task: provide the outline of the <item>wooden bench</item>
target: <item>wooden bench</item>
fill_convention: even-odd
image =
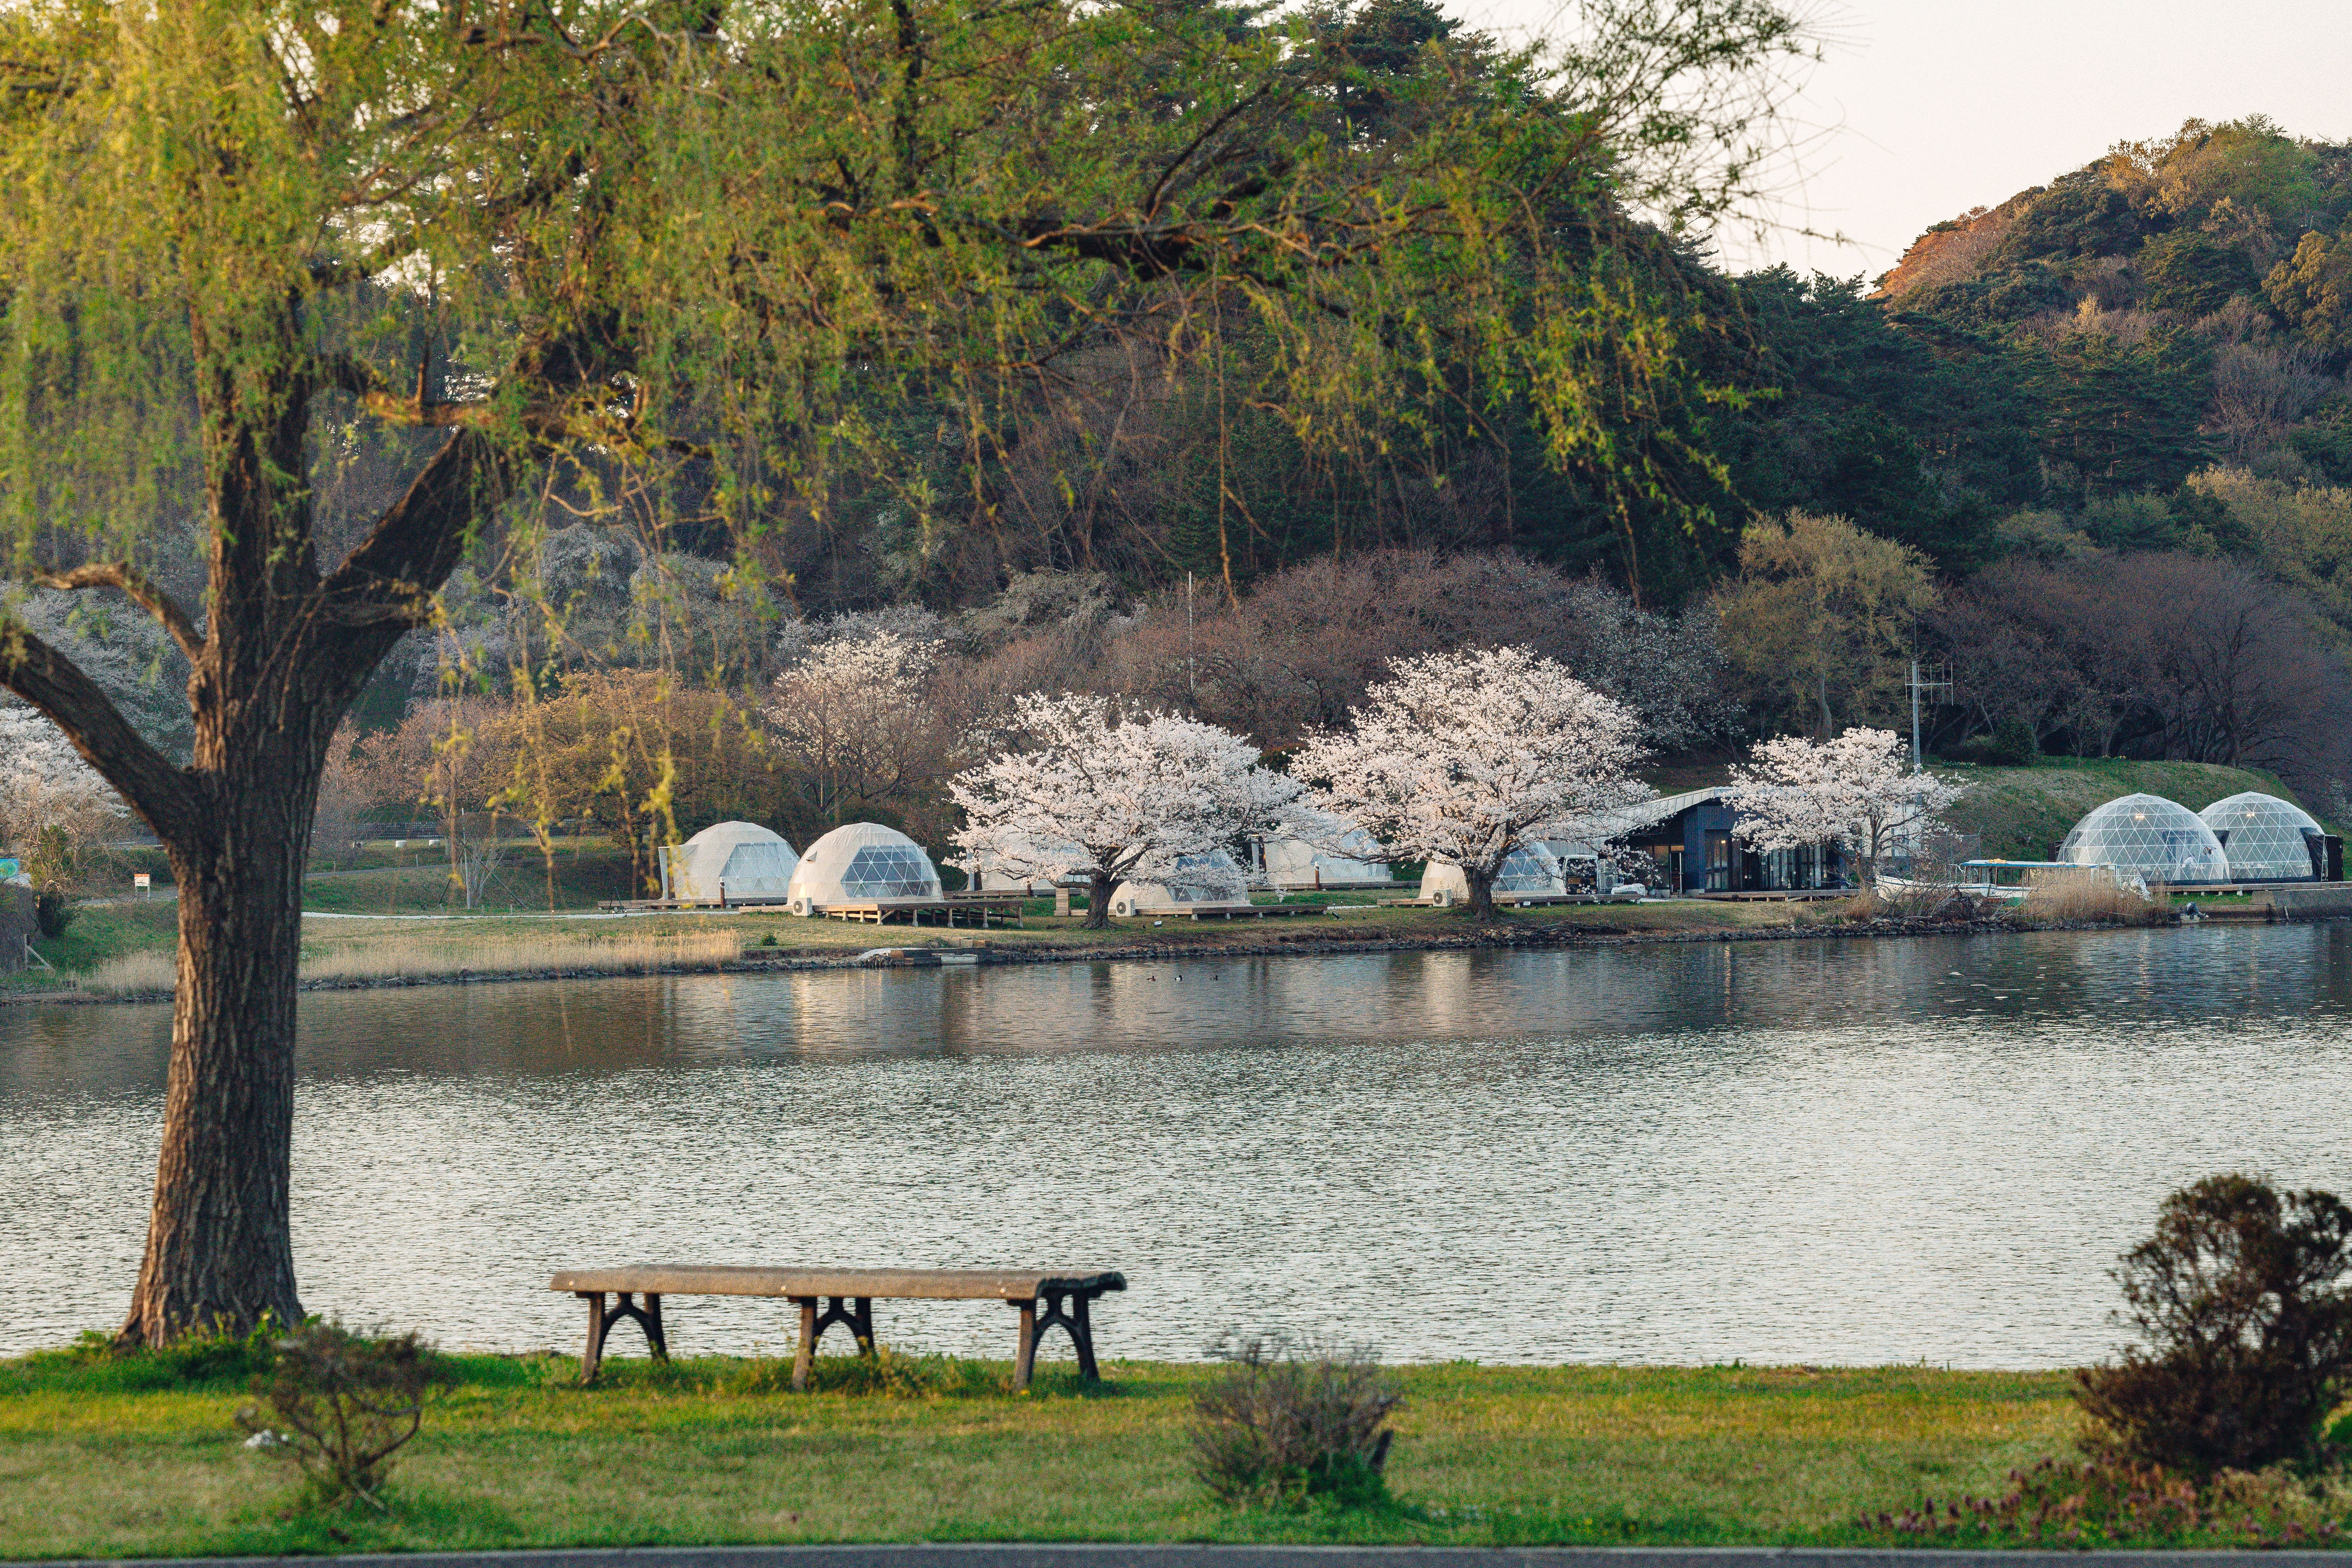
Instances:
[[[593,1381],[600,1366],[606,1332],[624,1317],[637,1321],[656,1359],[667,1359],[659,1303],[664,1295],[730,1295],[791,1300],[800,1310],[793,1386],[805,1389],[819,1337],[835,1322],[848,1327],[864,1355],[875,1352],[872,1302],[877,1299],[1000,1300],[1018,1309],[1020,1323],[1014,1377],[1015,1388],[1028,1388],[1039,1338],[1051,1328],[1064,1328],[1075,1345],[1082,1377],[1098,1380],[1089,1318],[1090,1302],[1108,1292],[1126,1289],[1124,1277],[1114,1271],[1057,1270],[848,1269],[660,1265],[559,1271],[548,1288],[581,1297],[589,1309],[582,1381]]]

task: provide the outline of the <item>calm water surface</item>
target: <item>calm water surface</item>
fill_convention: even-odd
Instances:
[[[295,1245],[306,1306],[356,1322],[422,1327],[450,1346],[573,1348],[575,1303],[542,1289],[556,1267],[644,1259],[919,1265],[1095,1264],[1123,1268],[1134,1287],[1100,1316],[1108,1354],[1192,1358],[1223,1331],[1286,1330],[1370,1342],[1400,1360],[2075,1363],[2111,1344],[2109,1266],[2173,1184],[2232,1166],[2352,1192],[2352,927],[2304,927],[1924,940],[697,977],[305,995],[295,1158]],[[118,1321],[137,1265],[159,1125],[169,1017],[163,1008],[6,1008],[0,1026],[0,1353]],[[999,1306],[885,1304],[883,1336],[924,1349],[1008,1353],[1011,1315]],[[789,1342],[782,1304],[682,1300],[666,1308],[681,1349],[776,1350]]]

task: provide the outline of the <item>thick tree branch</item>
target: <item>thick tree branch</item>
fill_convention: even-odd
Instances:
[[[116,588],[153,616],[169,633],[193,664],[200,658],[205,642],[193,622],[169,594],[128,561],[88,564],[62,574],[40,574],[32,579],[41,585],[62,591],[76,591],[92,588]]]
[[[505,465],[487,437],[475,429],[461,429],[443,446],[398,501],[394,502],[321,586],[318,600],[333,626],[377,626],[402,632],[428,623],[432,614],[432,599],[458,561],[471,522],[494,508],[505,487]]]
[[[42,711],[62,730],[79,753],[114,787],[166,844],[186,843],[200,827],[202,816],[198,798],[185,773],[174,767],[132,728],[100,688],[67,657],[17,625],[0,626],[0,683]]]

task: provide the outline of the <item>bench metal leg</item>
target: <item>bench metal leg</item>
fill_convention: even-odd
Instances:
[[[1076,1349],[1081,1376],[1089,1381],[1100,1381],[1091,1334],[1089,1306],[1091,1297],[1086,1292],[1054,1292],[1045,1295],[1045,1310],[1040,1314],[1036,1300],[1015,1302],[1020,1314],[1019,1344],[1016,1356],[1014,1381],[1016,1390],[1027,1390],[1033,1377],[1037,1344],[1045,1332],[1058,1326],[1068,1333]]]
[[[588,1307],[587,1336],[583,1357],[582,1382],[593,1382],[600,1367],[605,1340],[612,1325],[624,1318],[635,1320],[646,1334],[650,1352],[656,1360],[667,1360],[667,1346],[661,1321],[659,1294],[646,1293],[642,1307],[632,1303],[632,1292],[619,1292],[611,1308],[606,1306],[606,1292],[576,1292]]]
[[[805,1391],[812,1371],[816,1343],[826,1329],[838,1322],[848,1327],[855,1339],[860,1354],[870,1358],[877,1352],[871,1298],[825,1298],[822,1313],[818,1305],[820,1298],[793,1298],[800,1312],[800,1331],[794,1363],[793,1384],[795,1391]]]

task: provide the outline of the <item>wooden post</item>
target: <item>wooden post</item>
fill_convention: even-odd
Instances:
[[[805,1392],[813,1367],[814,1349],[816,1333],[817,1303],[814,1298],[795,1298],[794,1301],[799,1309],[799,1334],[793,1377],[793,1387],[797,1392]]]
[[[587,1306],[587,1332],[582,1364],[582,1383],[586,1384],[594,1381],[601,1361],[601,1355],[606,1327],[604,1291],[578,1293]]]
[[[1030,1385],[1036,1346],[1035,1301],[1032,1299],[1017,1302],[1019,1316],[1019,1337],[1014,1378],[1015,1391],[1026,1391]]]

